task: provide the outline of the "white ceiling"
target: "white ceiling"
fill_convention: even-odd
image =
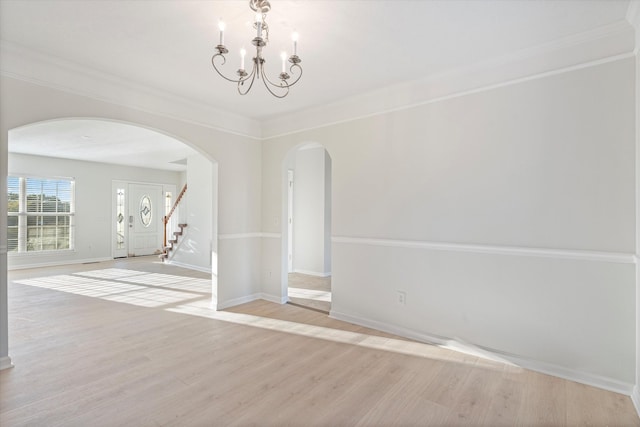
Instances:
[[[195,151],[186,145],[168,136],[141,127],[110,121],[86,119],[71,119],[42,122],[14,129],[9,131],[9,152],[27,154],[106,163],[176,171],[186,171],[186,157]]]
[[[246,0],[226,1],[142,1],[0,0],[0,39],[34,51],[57,57],[208,106],[258,120],[316,107],[397,83],[414,80],[510,54],[624,20],[630,0],[554,0],[449,0],[445,1],[361,0],[271,0],[272,9],[267,18],[270,28],[270,42],[264,51],[267,61],[267,71],[274,79],[280,71],[279,53],[283,50],[291,51],[290,33],[295,29],[300,33],[299,50],[305,74],[286,99],[275,99],[258,85],[246,96],[238,95],[235,85],[220,78],[211,67],[211,56],[218,41],[217,21],[221,17],[227,24],[225,41],[230,51],[226,68],[230,76],[239,66],[239,49],[244,46],[251,54],[253,31],[250,27],[253,16]]]

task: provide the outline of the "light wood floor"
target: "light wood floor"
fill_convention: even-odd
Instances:
[[[297,307],[257,301],[218,313],[208,308],[209,293],[207,275],[137,259],[129,261],[11,272],[9,288],[10,353],[16,368],[0,371],[0,426],[203,426],[248,425],[265,426],[474,425],[497,426],[640,426],[629,397],[448,350],[406,340],[331,319],[321,313]]]
[[[319,277],[296,273],[289,273],[288,278],[288,295],[291,302],[297,305],[314,309],[319,310],[328,314],[331,307],[331,277]]]

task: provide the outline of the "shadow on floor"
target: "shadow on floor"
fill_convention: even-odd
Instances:
[[[331,277],[320,277],[296,273],[289,273],[288,278],[288,294],[290,302],[295,305],[319,311],[328,314],[331,307]]]

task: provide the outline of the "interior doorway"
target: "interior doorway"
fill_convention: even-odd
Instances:
[[[113,181],[112,187],[113,201],[113,217],[112,246],[113,258],[119,258],[160,254],[162,252],[164,225],[162,219],[167,209],[165,198],[175,193],[175,185],[161,184],[137,183],[118,181]]]
[[[8,135],[8,173],[42,178],[68,177],[73,183],[73,198],[74,206],[70,245],[73,250],[35,251],[27,256],[16,255],[8,258],[8,270],[62,264],[105,262],[111,259],[159,253],[163,251],[163,216],[178,196],[177,188],[184,188],[187,182],[194,183],[173,216],[179,224],[188,224],[171,252],[172,258],[163,262],[207,273],[211,276],[211,306],[216,306],[218,266],[217,228],[218,178],[217,161],[206,153],[171,135],[132,123],[96,118],[55,118],[11,129]],[[176,240],[175,235],[177,231],[168,228],[168,239]],[[164,263],[158,258],[152,257],[158,263]]]
[[[286,279],[287,298],[290,303],[329,313],[331,306],[331,159],[324,147],[319,144],[306,144],[293,150],[287,158],[286,165],[287,200],[286,249],[287,272]]]
[[[113,254],[110,242],[113,235],[109,224],[112,210],[109,184],[114,178],[156,182],[188,181],[191,177],[198,182],[196,189],[206,191],[206,198],[193,191],[192,198],[197,206],[191,211],[200,213],[196,221],[189,217],[191,223],[203,226],[195,228],[191,247],[199,249],[199,253],[187,252],[191,260],[198,256],[206,258],[204,263],[181,262],[182,266],[197,270],[203,263],[206,276],[210,278],[210,307],[217,307],[218,281],[218,163],[207,150],[192,148],[190,144],[171,135],[134,124],[109,119],[91,118],[59,118],[54,107],[49,113],[46,108],[37,115],[41,118],[51,115],[51,119],[23,125],[8,131],[5,149],[6,176],[21,174],[42,178],[51,177],[67,177],[72,184],[76,209],[73,213],[71,250],[59,250],[54,253],[40,251],[26,256],[7,257],[5,246],[5,276],[8,270],[42,267],[42,272],[71,264],[90,264],[107,261]],[[6,276],[5,283],[0,289],[0,369],[11,367],[11,361],[8,355],[7,300]],[[171,171],[177,179],[166,179],[166,171]],[[6,213],[3,226],[5,233],[9,226]],[[125,111],[121,114],[125,119],[129,116]],[[157,260],[157,266],[165,266]],[[78,114],[85,114],[83,108]],[[194,133],[186,130],[187,135]]]

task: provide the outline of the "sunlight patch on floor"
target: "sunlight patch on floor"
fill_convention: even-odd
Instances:
[[[200,279],[196,278],[181,277],[172,275],[157,273],[149,273],[139,276],[134,276],[127,278],[127,281],[133,283],[138,283],[144,285],[167,287],[178,290],[186,290],[188,291],[209,294],[211,293],[211,280]]]
[[[145,307],[158,307],[175,304],[187,300],[202,297],[198,294],[188,293],[162,289],[151,289],[147,288],[138,291],[123,293],[116,295],[110,295],[103,297],[103,299],[116,302],[120,302]]]
[[[115,268],[109,268],[105,269],[72,273],[76,276],[82,276],[99,278],[108,279],[113,279],[130,278],[136,275],[144,275],[149,273],[139,271],[135,271],[127,269]]]
[[[143,286],[122,283],[106,280],[94,279],[79,277],[72,275],[60,275],[40,278],[19,280],[14,282],[21,284],[49,289],[93,297],[103,297],[109,295],[125,292],[135,291],[144,289]]]
[[[312,338],[353,345],[373,349],[386,351],[418,357],[422,357],[437,360],[444,360],[477,365],[477,360],[466,360],[447,354],[445,350],[439,346],[417,342],[385,337],[376,336],[355,332],[264,317],[247,314],[224,311],[217,311],[188,304],[179,306],[166,309],[167,311],[184,314],[194,315],[231,323],[305,336]],[[506,361],[500,360],[484,360],[482,367],[488,369],[502,370]]]
[[[290,297],[306,299],[317,301],[331,302],[331,292],[329,291],[316,290],[290,287],[288,289],[288,296]]]
[[[211,280],[194,278],[167,274],[153,273],[117,268],[108,268],[46,277],[15,280],[14,283],[59,291],[111,301],[145,307],[163,309],[170,312],[198,316],[221,321],[341,343],[425,358],[452,361],[477,365],[477,359],[465,359],[443,349],[457,345],[456,351],[483,357],[477,349],[452,341],[450,346],[440,346],[325,327],[240,313],[224,311],[216,311],[211,296]],[[289,288],[289,294],[296,297],[331,302],[331,292],[298,288]],[[508,361],[495,358],[483,361],[483,368],[501,370]]]
[[[211,281],[205,279],[187,278],[180,276],[143,272],[131,270],[111,268],[70,274],[29,279],[15,280],[15,283],[49,289],[86,296],[99,298],[110,301],[124,303],[146,307],[159,307],[203,299],[210,305],[210,295]]]

